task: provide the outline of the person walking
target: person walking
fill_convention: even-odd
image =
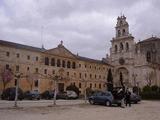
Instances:
[[[131,93],[128,89],[128,87],[125,94],[125,96],[126,106],[130,105],[128,106],[131,107],[131,103],[130,96],[131,98]]]

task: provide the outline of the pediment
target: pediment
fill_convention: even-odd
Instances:
[[[63,57],[76,58],[75,55],[62,45],[58,45],[58,47],[51,49],[45,51],[45,53],[49,53],[50,54],[59,56]]]

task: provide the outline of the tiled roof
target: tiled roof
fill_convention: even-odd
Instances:
[[[3,45],[16,48],[20,49],[24,49],[33,51],[42,52],[46,50],[43,48],[34,47],[20,44],[7,41],[1,40],[0,41],[0,45]]]
[[[99,63],[97,64],[102,64],[111,65],[101,60],[97,60],[85,57],[84,57],[77,55],[77,57],[76,55],[77,59],[88,62]]]
[[[160,38],[156,37],[152,37],[148,38],[144,40],[139,42],[140,43],[149,42],[156,41],[160,41]]]
[[[53,49],[47,50],[43,48],[33,47],[32,46],[24,45],[20,44],[7,41],[1,40],[0,41],[0,45],[2,45],[16,48],[20,49],[24,49],[38,52],[47,52],[51,50],[56,49],[59,47],[56,48],[53,48]],[[92,59],[90,58],[84,57],[77,55],[76,55],[71,52],[66,48],[64,46],[60,46],[62,47],[74,56],[79,60],[86,61],[87,62],[91,62],[101,64],[111,65],[101,60]]]

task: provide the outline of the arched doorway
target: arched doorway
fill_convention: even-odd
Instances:
[[[125,67],[121,67],[117,69],[115,73],[116,80],[115,83],[116,87],[130,86],[129,85],[129,72]]]

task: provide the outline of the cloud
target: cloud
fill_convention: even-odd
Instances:
[[[159,36],[160,32],[160,28],[156,26],[160,24],[159,18],[160,20],[160,7],[159,9],[160,2],[157,0],[153,1],[147,0],[133,0],[135,1],[125,0],[118,1],[116,0],[78,0],[32,0],[0,0],[0,39],[11,41],[34,46],[39,47],[43,44],[49,49],[57,46],[62,39],[66,47],[75,54],[78,53],[83,56],[89,57],[91,58],[100,59],[105,56],[106,53],[109,53],[109,48],[111,47],[110,40],[115,36],[115,32],[116,18],[121,12],[125,14],[130,25],[130,31],[135,37],[136,42],[140,39],[142,40],[154,34]],[[43,25],[43,40],[41,40],[41,29]]]

